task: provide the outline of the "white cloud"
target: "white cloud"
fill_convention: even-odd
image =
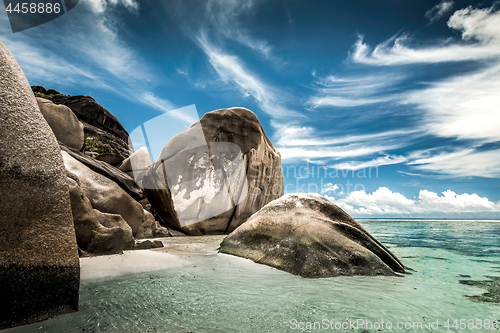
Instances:
[[[413,209],[414,202],[401,194],[392,192],[386,187],[381,187],[373,193],[367,193],[363,190],[359,191],[354,191],[348,194],[345,198],[332,201],[351,214],[376,215],[393,214],[409,214]]]
[[[138,8],[138,3],[134,0],[81,0],[80,3],[84,4],[89,8],[96,14],[101,14],[105,12],[110,6],[115,7],[121,5],[128,9],[131,12],[137,12]]]
[[[328,198],[333,202],[350,214],[357,215],[377,216],[392,215],[410,215],[414,216],[427,215],[443,216],[444,215],[454,215],[466,213],[500,213],[500,204],[492,202],[486,197],[481,197],[475,193],[471,194],[466,193],[462,194],[458,194],[450,190],[442,192],[442,195],[426,190],[420,190],[418,197],[413,200],[407,198],[400,193],[393,192],[386,187],[381,187],[372,193],[366,193],[364,190],[351,192],[346,197],[339,199]]]
[[[471,148],[459,150],[454,152],[445,152],[432,156],[413,159],[408,164],[419,170],[427,171],[459,177],[470,177],[474,176],[496,178],[500,177],[500,150],[494,150],[480,151]]]
[[[342,170],[358,170],[362,169],[382,166],[387,165],[399,164],[407,161],[407,158],[402,156],[392,156],[386,155],[388,156],[381,157],[368,161],[359,162],[351,161],[352,162],[338,163],[327,167]]]
[[[453,5],[453,1],[445,0],[441,1],[441,2],[425,13],[425,16],[431,23],[438,20],[439,19],[452,9]]]
[[[329,183],[324,185],[323,186],[321,190],[321,194],[335,193],[339,188],[340,187],[336,184]]]

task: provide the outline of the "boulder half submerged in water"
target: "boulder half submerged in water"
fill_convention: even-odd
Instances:
[[[250,259],[302,277],[313,278],[359,275],[373,276],[378,275],[394,275],[405,272],[403,265],[388,249],[372,236],[359,224],[340,208],[322,196],[315,194],[288,194],[269,203],[251,217],[223,240],[221,244],[220,252]]]

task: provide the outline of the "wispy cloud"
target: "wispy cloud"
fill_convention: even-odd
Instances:
[[[419,135],[419,131],[414,131],[396,130],[377,133],[358,135],[349,135],[334,137],[328,136],[324,133],[320,133],[312,127],[289,125],[276,126],[280,136],[276,142],[276,147],[280,150],[283,161],[302,159],[307,160],[316,159],[315,164],[324,164],[328,161],[334,159],[349,159],[363,157],[370,157],[375,154],[378,155],[407,145],[414,135]],[[361,162],[352,162],[354,165]]]
[[[242,62],[237,56],[228,54],[210,42],[206,34],[203,31],[195,38],[199,45],[208,57],[211,64],[220,76],[223,81],[230,83],[234,83],[241,89],[243,93],[253,96],[258,102],[262,110],[272,116],[277,118],[286,116],[299,115],[287,109],[282,105],[277,93],[276,89],[262,82],[257,76],[246,69]]]
[[[110,10],[119,6],[123,6],[134,14],[139,9],[137,2],[130,0],[86,0],[80,2],[83,6],[78,16],[74,16],[71,23],[72,29],[64,29],[65,33],[53,34],[51,38],[45,38],[46,29],[61,30],[69,16],[64,16],[45,25],[31,29],[28,33],[18,34],[14,36],[6,30],[8,26],[6,16],[0,15],[0,32],[2,40],[16,58],[27,77],[32,84],[54,84],[54,86],[69,85],[85,86],[104,89],[137,103],[142,103],[163,112],[178,108],[168,101],[156,96],[147,90],[148,83],[154,80],[153,70],[147,65],[138,52],[121,38],[118,18],[110,14]],[[131,96],[142,96],[139,99]]]
[[[500,54],[500,33],[497,28],[500,21],[500,12],[493,7],[482,9],[469,7],[455,12],[448,21],[448,26],[452,29],[461,31],[463,41],[472,41],[467,43],[444,41],[439,45],[433,45],[425,47],[412,47],[406,44],[411,44],[411,40],[407,35],[395,36],[371,49],[368,45],[363,42],[363,36],[360,36],[354,47],[354,51],[351,55],[351,59],[355,62],[381,66],[399,65],[419,63],[434,63],[473,60],[484,60],[497,58]]]
[[[436,21],[438,20],[451,10],[453,6],[453,1],[445,0],[441,1],[441,2],[425,13],[425,18],[429,19],[431,23]]]
[[[317,135],[317,131],[313,127],[289,125],[278,127],[281,135],[277,143],[280,146],[286,147],[295,146],[322,146],[357,143],[362,142],[368,143],[373,142],[399,141],[407,139],[413,134],[417,134],[418,130],[396,130],[369,134],[341,136],[337,137],[329,137],[323,133],[319,133],[323,135]]]
[[[500,177],[500,150],[495,150],[479,151],[476,149],[469,148],[450,152],[444,152],[428,157],[424,157],[411,160],[408,164],[418,170],[443,174],[459,177],[471,177],[475,176],[484,177],[496,178]]]
[[[379,75],[374,75],[342,77],[338,77],[331,75],[324,78],[316,78],[315,84],[316,95],[311,97],[308,102],[313,108],[326,107],[353,107],[371,104],[388,102],[395,99],[397,95],[391,95],[390,93],[393,87],[405,77],[397,74],[389,75],[384,73]]]
[[[406,35],[395,36],[373,48],[363,42],[363,36],[360,36],[350,57],[354,62],[394,69],[405,65],[468,61],[474,61],[479,65],[476,70],[432,82],[426,82],[426,88],[413,89],[397,95],[377,96],[377,98],[391,98],[401,106],[415,106],[416,110],[423,111],[421,120],[414,125],[422,132],[437,137],[444,137],[475,142],[474,146],[500,141],[500,96],[498,92],[500,88],[500,51],[500,11],[493,6],[488,8],[477,8],[469,7],[455,11],[447,23],[450,29],[461,32],[462,39],[457,41],[450,39],[428,44],[416,43]],[[428,156],[417,156],[413,154],[407,155],[409,165],[418,170],[451,177],[500,177],[499,150],[469,148],[451,151],[443,147],[428,152]],[[426,13],[426,17],[433,21],[438,19],[450,10],[453,4],[451,1],[444,1]]]
[[[355,158],[353,157],[369,156],[378,153],[395,149],[400,148],[402,144],[383,145],[377,143],[366,145],[358,144],[351,144],[342,146],[328,147],[316,147],[312,148],[300,147],[284,147],[278,148],[281,154],[282,160],[295,159],[317,158],[328,159]]]
[[[210,27],[204,26],[205,29],[210,28],[216,31],[220,35],[222,35],[226,38],[235,41],[244,46],[264,56],[269,59],[274,57],[272,53],[272,47],[264,40],[251,36],[247,30],[242,27],[238,19],[243,14],[247,14],[253,11],[257,1],[253,0],[209,0],[206,5],[207,15],[209,21]]]
[[[463,139],[472,139],[484,142],[500,141],[500,63],[492,63],[492,67],[470,74],[457,76],[453,78],[430,84],[429,88],[408,93],[403,102],[417,105],[419,109],[426,111],[423,123],[423,129],[427,132],[436,136]]]
[[[379,158],[368,161],[359,162],[351,161],[352,162],[339,163],[329,166],[329,168],[333,168],[341,170],[358,170],[367,168],[378,167],[382,166],[387,165],[399,164],[407,161],[407,158],[403,156],[393,156],[387,155]]]
[[[153,94],[154,93],[149,92],[145,92],[141,94],[140,99],[145,103],[158,110],[162,112],[167,113],[178,108],[179,107],[175,106],[172,102],[158,97]]]

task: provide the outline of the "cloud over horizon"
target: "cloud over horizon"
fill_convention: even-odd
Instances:
[[[367,193],[363,190],[350,192],[347,196],[338,199],[328,196],[326,197],[350,214],[358,216],[389,216],[393,215],[402,216],[435,216],[441,214],[442,217],[450,215],[457,216],[469,213],[490,213],[497,217],[500,217],[500,203],[495,203],[491,201],[486,197],[481,197],[475,193],[471,194],[466,193],[458,194],[451,190],[443,191],[441,195],[427,190],[420,190],[417,198],[409,199],[400,193],[392,192],[388,187],[381,187],[372,193]],[[335,190],[335,187],[330,186],[330,188]]]

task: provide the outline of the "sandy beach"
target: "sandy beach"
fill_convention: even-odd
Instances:
[[[143,272],[153,271],[190,265],[192,261],[187,258],[198,256],[203,256],[217,254],[218,245],[225,236],[221,235],[215,236],[181,237],[168,237],[154,239],[162,241],[165,247],[153,249],[126,251],[122,254],[90,257],[80,258],[81,280],[87,280],[113,277],[117,276]]]

